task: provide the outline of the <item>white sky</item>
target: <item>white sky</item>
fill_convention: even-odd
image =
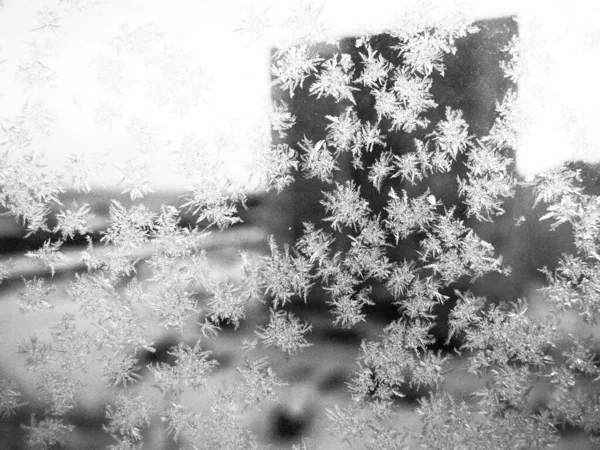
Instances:
[[[41,142],[52,166],[61,166],[69,153],[101,154],[106,166],[96,177],[111,186],[121,177],[115,166],[126,166],[137,145],[131,138],[127,128],[135,121],[153,129],[155,150],[147,152],[144,157],[150,164],[151,175],[156,187],[182,187],[181,175],[170,169],[169,150],[176,148],[183,135],[193,133],[214,149],[220,141],[219,156],[227,162],[230,176],[246,181],[249,172],[245,166],[251,153],[252,139],[268,124],[270,49],[295,30],[282,20],[298,9],[298,1],[268,0],[253,1],[227,0],[212,2],[193,0],[107,0],[86,10],[61,13],[61,22],[48,61],[57,74],[52,86],[45,89],[23,89],[15,80],[14,69],[29,51],[26,42],[35,35],[41,38],[44,34],[29,32],[36,27],[35,13],[44,5],[56,5],[58,0],[4,0],[5,8],[0,14],[0,61],[7,60],[0,68],[0,118],[15,115],[26,99],[42,99],[56,117],[50,138]],[[520,19],[520,33],[530,62],[519,88],[524,104],[525,127],[517,157],[518,170],[526,174],[534,173],[575,155],[598,160],[597,126],[599,117],[596,102],[600,97],[595,62],[600,60],[600,32],[594,23],[600,15],[585,2],[568,2],[478,1],[460,2],[462,10],[475,20],[516,14]],[[161,42],[178,51],[166,73],[177,78],[187,66],[193,72],[186,81],[200,79],[199,102],[186,116],[179,115],[160,103],[161,89],[177,89],[178,83],[157,82],[157,73],[146,71],[140,58],[120,57],[110,42],[127,23],[131,28],[145,23],[154,23],[166,37]],[[371,0],[367,3],[337,0],[305,2],[322,8],[319,18],[331,36],[341,36],[367,29],[383,29],[410,7],[411,2]],[[98,81],[98,62],[106,67],[106,62],[121,62],[124,69],[120,95]],[[121,103],[122,113],[115,117],[110,128],[97,123],[97,110],[103,102]],[[236,31],[240,24],[252,17],[262,24],[263,37]],[[430,1],[434,15],[451,3]],[[273,26],[264,28],[267,19]]]

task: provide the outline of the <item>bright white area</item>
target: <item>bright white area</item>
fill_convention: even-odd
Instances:
[[[330,38],[366,31],[384,30],[407,11],[419,10],[434,18],[455,7],[474,20],[517,15],[527,63],[519,89],[523,104],[523,131],[517,155],[518,171],[530,175],[570,158],[599,159],[598,129],[600,85],[597,81],[596,62],[600,61],[600,30],[597,26],[598,10],[584,2],[465,1],[461,2],[435,1],[422,2],[371,0],[367,2],[342,1],[224,0],[213,2],[190,0],[79,0],[80,5],[96,3],[82,11],[72,8],[67,12],[58,0],[4,0],[5,8],[0,13],[0,62],[0,110],[0,118],[13,117],[26,101],[43,101],[53,117],[50,136],[40,142],[51,166],[61,168],[70,154],[88,155],[93,163],[106,163],[96,172],[93,184],[113,185],[141,160],[147,163],[148,175],[156,189],[183,187],[187,181],[173,167],[174,156],[188,134],[207,145],[201,148],[208,160],[221,159],[227,167],[226,175],[243,183],[254,184],[247,164],[267,127],[270,101],[270,50],[280,42],[284,42],[307,30],[302,27],[323,28]],[[42,58],[55,74],[46,87],[27,88],[15,78],[16,68],[32,58],[31,39],[38,41],[38,51],[47,52]],[[46,6],[59,13],[59,29],[36,32],[36,13]],[[158,37],[130,37],[128,50],[119,49],[114,39],[136,29],[157,31]],[[308,24],[294,21],[309,5],[319,13],[318,20]]]

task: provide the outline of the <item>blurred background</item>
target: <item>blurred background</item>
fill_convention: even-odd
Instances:
[[[599,114],[590,99],[597,98],[600,90],[594,80],[595,66],[600,59],[600,30],[595,26],[600,8],[589,2],[547,2],[543,9],[526,1],[397,1],[373,0],[368,7],[339,0],[305,1],[261,0],[250,3],[232,0],[210,4],[181,0],[170,2],[131,0],[32,0],[25,2],[5,0],[0,16],[0,117],[10,118],[20,113],[25,103],[41,103],[52,120],[45,125],[49,135],[44,139],[43,146],[49,165],[61,168],[73,154],[94,161],[91,185],[112,188],[122,179],[125,166],[128,172],[140,165],[157,188],[178,190],[184,183],[172,163],[188,135],[205,144],[206,157],[226,160],[227,173],[255,188],[247,165],[268,126],[270,106],[270,57],[272,49],[303,36],[321,37],[323,42],[368,31],[381,31],[404,14],[418,12],[426,22],[456,11],[473,20],[517,16],[525,63],[519,89],[527,126],[523,131],[516,163],[521,174],[532,174],[574,156],[598,161],[598,138],[594,130]]]

